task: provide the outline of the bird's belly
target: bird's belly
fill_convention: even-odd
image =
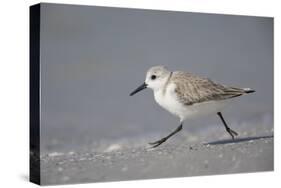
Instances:
[[[211,101],[193,104],[194,105],[186,105],[181,103],[172,95],[166,94],[168,95],[163,95],[155,93],[154,97],[155,97],[156,102],[162,107],[171,113],[177,116],[182,120],[183,120],[200,116],[207,115],[215,113],[220,112],[227,102],[223,100],[221,101]]]
[[[224,108],[228,101],[221,100],[219,101],[210,101],[206,102],[198,103],[191,105],[186,106],[186,111],[185,118],[190,118],[202,116],[213,114],[219,112]]]

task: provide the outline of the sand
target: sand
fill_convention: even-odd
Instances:
[[[197,176],[204,175],[225,174],[264,171],[273,171],[273,136],[264,136],[239,138],[233,141],[227,139],[214,142],[192,144],[185,142],[180,144],[171,142],[165,143],[159,147],[154,149],[144,146],[128,148],[120,148],[114,145],[106,151],[94,152],[53,152],[41,156],[41,184],[64,184],[94,182],[115,181],[160,178]]]

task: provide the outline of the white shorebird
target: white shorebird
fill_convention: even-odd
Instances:
[[[221,110],[230,99],[249,93],[256,92],[249,88],[238,88],[225,86],[214,82],[209,79],[200,77],[189,73],[178,71],[172,72],[168,70],[163,66],[156,66],[151,68],[147,72],[145,82],[130,94],[130,96],[146,88],[151,88],[154,93],[154,97],[157,103],[166,110],[180,118],[180,125],[171,133],[167,136],[155,142],[150,143],[152,147],[156,147],[160,145],[172,136],[181,130],[184,120],[200,115],[216,113],[220,118],[226,130],[234,140],[234,136],[239,135],[235,131],[229,128],[222,115]]]

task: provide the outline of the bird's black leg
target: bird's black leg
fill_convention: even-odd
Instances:
[[[152,148],[158,147],[160,145],[170,138],[172,136],[178,132],[182,130],[182,123],[176,128],[178,129],[176,129],[171,133],[167,136],[157,141],[149,143],[151,146],[152,144]]]
[[[237,136],[238,136],[238,133],[237,133],[231,129],[229,128],[224,119],[221,112],[218,112],[217,115],[219,116],[223,123],[225,127],[227,132],[231,135],[231,136],[234,141],[234,135]]]

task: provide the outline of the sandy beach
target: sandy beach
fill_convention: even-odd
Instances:
[[[171,143],[164,144],[160,147],[152,149],[148,147],[138,147],[123,149],[116,147],[104,152],[70,152],[64,153],[54,152],[41,156],[41,176],[42,184],[63,184],[92,182],[115,181],[144,179],[194,176],[220,174],[239,173],[265,171],[273,171],[273,136],[264,136],[239,138],[233,141],[226,139],[208,143],[194,144],[183,143],[179,145]]]

